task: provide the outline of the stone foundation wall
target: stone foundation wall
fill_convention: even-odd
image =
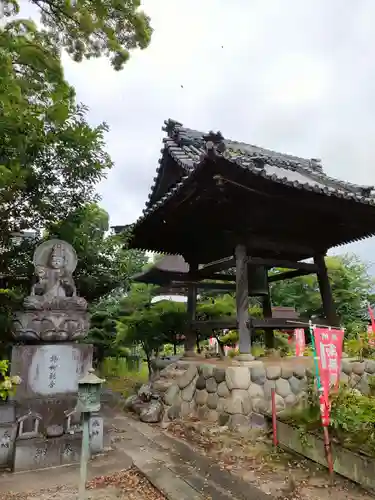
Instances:
[[[374,383],[375,381],[375,360],[365,360],[361,362],[360,361],[344,359],[342,362],[340,380],[351,387],[355,388],[363,394],[368,395],[370,392],[370,386],[371,378],[374,377]]]
[[[164,422],[193,416],[200,419],[234,427],[260,422],[260,415],[271,414],[271,391],[275,388],[276,408],[279,413],[304,401],[309,377],[314,377],[314,369],[301,363],[293,363],[292,359],[286,363],[267,365],[260,361],[255,361],[243,366],[232,366],[226,367],[182,361],[170,365],[160,372],[160,376],[153,384],[153,391],[161,393],[164,405]],[[369,377],[375,374],[375,361],[352,361],[347,359],[342,362],[341,380],[356,388],[365,394],[369,393]]]
[[[160,378],[152,385],[155,391],[164,392],[165,420],[171,420],[192,416],[229,426],[248,425],[255,416],[271,412],[271,391],[275,388],[276,396],[276,406],[278,413],[289,406],[297,404],[305,395],[307,384],[307,375],[305,366],[265,366],[262,362],[256,361],[244,366],[221,367],[210,364],[198,364],[181,362],[168,367],[160,373]]]

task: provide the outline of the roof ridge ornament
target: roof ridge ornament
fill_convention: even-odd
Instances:
[[[176,128],[179,128],[183,126],[182,123],[172,119],[169,119],[164,121],[164,126],[162,127],[162,131],[167,132],[167,136],[172,137],[175,132]]]
[[[224,137],[220,131],[216,132],[211,131],[207,134],[202,136],[205,143],[205,149],[208,155],[213,154],[218,154],[216,153],[224,154],[226,150],[226,146]]]
[[[374,190],[374,186],[360,186],[359,190],[362,196],[368,198],[372,196],[372,191]]]
[[[259,155],[255,155],[251,157],[251,160],[255,168],[259,170],[263,170],[266,164],[266,159],[262,156]]]
[[[312,170],[315,171],[322,173],[323,172],[323,168],[321,164],[321,159],[313,158],[312,157],[309,161],[309,165]]]

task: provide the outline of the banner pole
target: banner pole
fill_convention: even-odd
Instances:
[[[315,343],[314,330],[314,326],[310,319],[309,324],[309,328],[312,345],[314,356],[314,361],[319,398],[319,402],[323,401],[324,397],[323,388],[320,377],[319,370],[318,357]],[[329,471],[331,485],[333,481],[333,472],[334,474],[333,465],[333,460],[332,455],[331,444],[328,427],[323,423],[323,419],[321,419],[323,429],[324,445],[326,458]]]
[[[288,323],[302,326],[309,327],[312,322],[310,319],[309,322],[301,322],[293,320],[286,320],[286,323]],[[325,328],[329,328],[335,330],[341,330],[341,327],[331,327],[328,325],[318,324],[314,323],[313,327]]]
[[[311,320],[310,319],[309,324],[310,340],[311,340],[313,351],[314,364],[317,383],[317,388],[319,392],[321,387],[320,380],[319,369],[317,352],[316,350],[314,334],[314,326],[317,326],[312,324]]]
[[[273,436],[273,443],[274,447],[277,447],[278,443],[277,434],[277,424],[276,403],[276,393],[274,388],[272,388],[271,391],[271,396],[272,412],[272,416]]]

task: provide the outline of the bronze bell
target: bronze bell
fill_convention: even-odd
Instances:
[[[248,288],[250,296],[261,296],[268,295],[269,291],[268,290],[268,278],[267,269],[265,266],[253,265],[248,265]]]

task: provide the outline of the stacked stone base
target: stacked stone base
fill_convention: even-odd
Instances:
[[[14,449],[14,444],[17,432],[17,424],[16,419],[15,406],[13,403],[5,402],[0,402],[0,469],[12,468]]]
[[[82,438],[81,415],[76,409],[78,381],[92,365],[92,346],[81,344],[45,344],[40,346],[36,345],[14,346],[12,353],[12,375],[20,375],[22,380],[11,402],[0,407],[0,425],[6,426],[8,441],[5,442],[4,431],[1,447],[5,449],[5,444],[9,451],[0,456],[0,463],[11,467],[15,472],[63,465],[79,462]],[[103,419],[100,415],[92,414],[90,418],[90,447],[91,455],[103,451],[104,442]],[[12,417],[12,422],[4,422],[4,419]]]
[[[307,378],[312,375],[311,371],[304,366],[287,364],[280,366],[265,366],[262,362],[256,361],[240,366],[221,367],[210,364],[200,364],[182,361],[171,365],[161,372],[158,380],[153,383],[153,390],[163,392],[164,412],[164,423],[181,418],[194,417],[234,428],[240,426],[257,426],[262,424],[262,415],[271,414],[271,399],[272,389],[275,389],[276,409],[278,413],[298,404],[303,401],[306,395]]]
[[[137,395],[128,398],[125,407],[139,415],[142,421],[152,423],[160,422],[166,424],[177,419],[193,418],[235,428],[241,427],[245,428],[265,426],[265,416],[270,416],[272,412],[272,393],[275,392],[276,413],[280,414],[306,403],[308,382],[314,378],[315,372],[311,358],[290,358],[286,360],[280,360],[279,364],[269,364],[258,361],[248,362],[241,365],[226,366],[181,360],[171,364],[161,371],[151,386],[143,386]],[[375,379],[375,360],[360,361],[343,359],[340,378],[342,382],[364,394],[369,394],[373,390]]]
[[[59,466],[79,462],[81,449],[81,434],[72,436],[68,435],[64,435],[60,437],[46,439],[41,437],[18,441],[15,451],[14,464],[14,471],[16,472],[37,469]]]
[[[371,386],[374,386],[375,378],[375,360],[352,361],[347,359],[342,361],[340,381],[343,383],[358,390],[365,395],[369,395],[371,392]]]

